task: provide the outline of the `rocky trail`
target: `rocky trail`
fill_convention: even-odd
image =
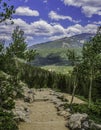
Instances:
[[[21,130],[67,130],[69,129],[65,127],[66,121],[64,118],[64,117],[58,115],[57,113],[57,109],[56,109],[52,99],[54,97],[54,100],[56,100],[54,96],[52,96],[50,91],[45,91],[46,90],[42,91],[39,91],[35,92],[35,100],[30,106],[30,112],[31,112],[29,120],[31,121],[29,122],[24,122],[20,123],[19,128]]]
[[[66,121],[65,121],[63,117],[57,115],[57,113],[56,109],[52,103],[41,101],[43,102],[35,102],[31,107],[31,113],[30,118],[31,122],[27,123],[21,123],[19,127],[20,129],[21,130],[68,130],[65,126]]]
[[[65,110],[64,111],[63,104],[64,104],[70,101],[71,97],[70,95],[57,92],[52,91],[54,90],[48,89],[42,89],[36,90],[32,89],[34,90],[27,90],[25,95],[25,101],[20,101],[22,100],[17,101],[16,104],[15,114],[20,116],[18,117],[21,121],[19,125],[19,130],[69,130],[68,126],[67,125],[68,121],[68,117],[72,116],[71,115],[69,111],[69,109]],[[75,97],[74,102],[77,103],[85,103],[79,99]]]

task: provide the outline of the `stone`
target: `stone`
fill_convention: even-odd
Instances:
[[[34,97],[35,93],[33,89],[29,89],[28,87],[23,87],[23,91],[24,99],[25,102],[32,103],[34,101]]]
[[[34,95],[33,94],[29,94],[25,96],[24,99],[25,102],[32,103],[34,100]]]
[[[82,128],[85,130],[89,129],[90,125],[89,124],[89,120],[88,122],[87,120],[82,123]]]
[[[84,113],[85,114],[76,113],[71,115],[69,120],[67,124],[67,125],[70,129],[74,130],[78,129],[78,130],[82,128],[82,124],[83,122],[88,120],[88,115]]]
[[[63,106],[59,106],[57,105],[55,106],[57,109],[57,111],[63,111],[64,110]]]
[[[63,111],[59,111],[57,114],[64,117],[64,118],[68,118],[66,117],[70,114],[64,110]]]
[[[63,95],[58,95],[58,98],[62,100],[60,101],[67,102],[68,102],[68,99]]]
[[[27,105],[22,101],[15,101],[15,109],[14,107],[13,112],[15,116],[15,120],[18,122],[22,121],[25,122],[30,122],[29,118],[30,112],[30,111]]]
[[[97,124],[92,121],[90,125],[90,129],[95,130],[101,130],[101,124]]]

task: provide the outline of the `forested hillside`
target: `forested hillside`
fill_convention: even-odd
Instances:
[[[70,50],[68,50],[68,55],[67,53],[68,59],[69,59],[73,69],[69,70],[67,74],[57,73],[54,69],[54,71],[49,70],[45,70],[39,67],[36,67],[31,64],[31,61],[35,59],[35,57],[37,54],[36,50],[30,49],[29,51],[27,48],[27,44],[25,38],[24,31],[17,26],[13,31],[11,36],[12,40],[8,47],[4,47],[4,43],[1,39],[0,42],[0,130],[18,130],[18,126],[19,122],[20,121],[16,120],[15,116],[12,110],[15,108],[15,102],[17,99],[21,99],[24,97],[21,83],[27,84],[26,85],[30,88],[37,88],[35,89],[44,88],[50,88],[54,90],[71,94],[72,96],[71,102],[69,104],[65,104],[64,108],[69,108],[71,112],[71,113],[78,112],[84,113],[86,112],[90,117],[90,119],[95,121],[96,122],[101,123],[101,26],[99,26],[95,36],[83,45],[82,53],[82,57],[76,56],[75,52]],[[2,15],[0,15],[0,23],[4,22],[7,19],[11,19],[12,14],[14,13],[13,6],[9,6],[4,1],[3,5],[1,0],[0,3],[2,7],[5,12],[2,12]],[[75,104],[73,103],[74,97],[75,96],[79,97],[85,100],[86,104]],[[54,57],[55,60],[60,60],[59,57]],[[61,41],[60,39],[59,43],[60,45]],[[58,44],[58,40],[57,43],[55,44]]]

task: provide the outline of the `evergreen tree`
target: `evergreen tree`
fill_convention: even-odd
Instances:
[[[66,54],[68,58],[68,59],[70,62],[73,67],[79,60],[79,57],[75,51],[74,49],[68,49],[67,53]]]
[[[27,45],[25,41],[24,33],[19,27],[18,25],[14,30],[12,34],[12,42],[7,49],[7,53],[12,57],[16,57],[24,59],[25,58],[24,53],[27,48]]]
[[[93,83],[93,82],[95,78],[97,73],[98,73],[99,69],[98,71],[97,65],[99,62],[99,61],[101,54],[101,28],[98,28],[97,34],[93,37],[95,38],[92,38],[89,42],[84,45],[83,50],[83,55],[84,65],[85,63],[88,69],[87,70],[89,78],[89,108],[91,104],[92,91]]]

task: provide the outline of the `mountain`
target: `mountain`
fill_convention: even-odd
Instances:
[[[61,64],[60,63],[64,64],[64,60],[67,64],[67,61],[65,61],[66,57],[66,53],[67,49],[75,49],[78,53],[79,55],[81,51],[84,43],[90,40],[94,35],[95,34],[86,33],[82,33],[84,34],[80,34],[69,37],[65,37],[57,40],[51,41],[44,43],[42,43],[30,46],[29,49],[33,49],[37,50],[37,51],[39,54],[36,58],[34,62],[37,65],[55,64],[57,63]]]

